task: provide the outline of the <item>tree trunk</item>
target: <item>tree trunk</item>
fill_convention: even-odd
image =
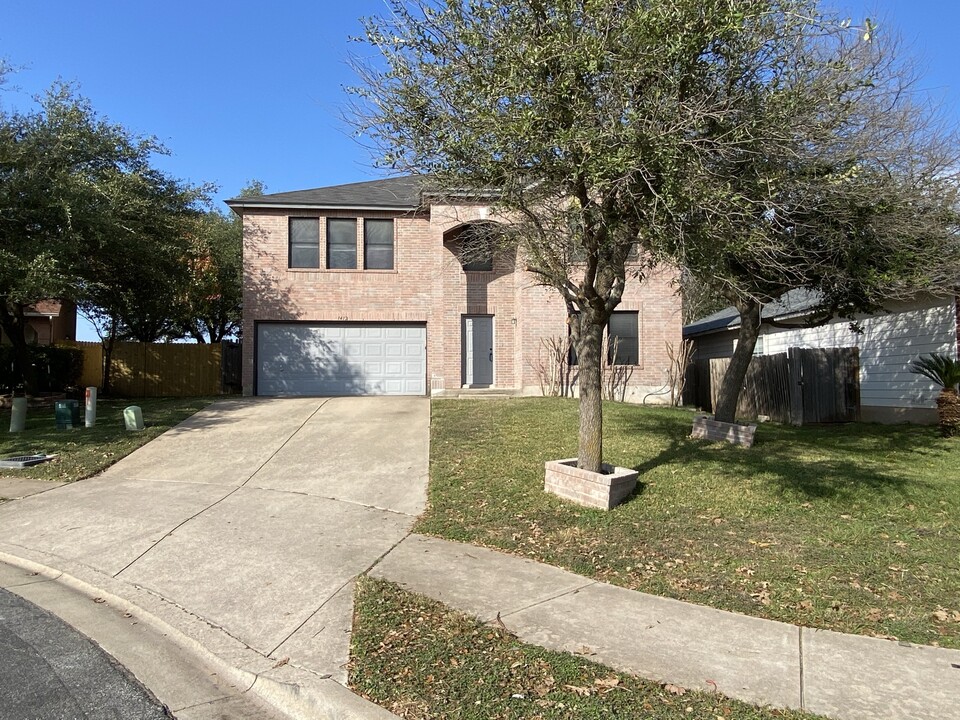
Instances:
[[[577,340],[579,403],[579,437],[578,468],[593,472],[600,472],[602,460],[602,365],[601,361],[602,343],[605,322],[593,318],[587,317],[587,313],[581,313],[579,333]]]
[[[937,399],[938,414],[940,431],[943,437],[953,437],[960,434],[960,395],[952,388],[945,388],[940,393]]]
[[[26,394],[30,395],[35,393],[37,388],[37,379],[35,369],[31,360],[29,348],[25,338],[25,322],[22,305],[14,305],[4,302],[0,308],[0,325],[12,345],[14,354],[13,383],[12,392],[16,395],[16,387],[22,383]]]
[[[737,344],[729,365],[723,377],[717,396],[717,401],[714,410],[714,420],[731,423],[736,421],[736,412],[740,395],[749,365],[752,359],[759,333],[761,320],[759,303],[748,300],[738,302],[737,306],[740,316],[740,325]]]

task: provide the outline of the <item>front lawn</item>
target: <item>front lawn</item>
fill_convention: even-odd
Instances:
[[[695,718],[729,720],[800,720],[814,717],[800,712],[763,709],[716,694],[686,691],[673,685],[663,686],[622,673],[573,655],[550,651],[521,642],[498,627],[487,626],[425,597],[405,592],[392,583],[363,577],[358,581],[351,644],[350,685],[359,694],[408,720],[437,718],[465,720],[579,718],[645,718],[661,720]]]
[[[417,524],[416,531],[510,551],[621,586],[729,610],[812,627],[960,648],[960,439],[944,440],[930,427],[859,424],[813,427],[761,426],[753,449],[688,440],[693,415],[685,410],[605,404],[604,455],[607,461],[640,470],[641,488],[626,503],[610,512],[581,508],[543,492],[543,462],[576,455],[577,404],[571,399],[484,400],[434,401],[432,413],[430,507]]]
[[[0,469],[0,475],[71,482],[96,474],[177,424],[212,402],[214,398],[197,397],[193,398],[156,398],[129,400],[100,400],[97,405],[97,418],[95,427],[88,429],[84,427],[57,431],[53,407],[29,408],[27,416],[26,429],[19,433],[9,433],[10,409],[0,410],[0,457],[42,453],[59,455],[55,460],[24,469]],[[136,404],[142,408],[145,428],[142,432],[130,432],[125,429],[123,421],[123,408]],[[81,423],[83,415],[81,402]]]

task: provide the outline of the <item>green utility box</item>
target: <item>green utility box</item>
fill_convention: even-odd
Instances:
[[[69,429],[81,426],[81,419],[79,401],[75,400],[55,401],[55,410],[56,426],[58,430]]]

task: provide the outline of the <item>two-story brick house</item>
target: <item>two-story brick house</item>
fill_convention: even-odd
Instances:
[[[467,258],[461,251],[462,237],[478,224],[496,222],[484,202],[438,203],[425,196],[418,178],[404,177],[229,200],[227,204],[244,219],[243,382],[245,394],[266,395],[443,394],[468,388],[493,388],[520,394],[541,394],[537,364],[544,356],[543,339],[567,335],[565,307],[556,289],[539,286],[514,252]],[[626,364],[627,399],[639,400],[664,390],[669,362],[666,343],[679,344],[681,331],[680,307],[671,270],[662,270],[641,281],[630,281],[609,329],[619,338],[616,362]]]

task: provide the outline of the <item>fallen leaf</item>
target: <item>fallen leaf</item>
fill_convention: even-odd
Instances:
[[[276,662],[272,667],[275,669],[283,666],[289,663],[290,659],[289,657],[284,657]]]
[[[93,598],[93,602],[99,604],[107,603],[105,599],[101,597],[95,597],[97,598]]]
[[[620,680],[618,676],[614,676],[609,678],[599,678],[594,681],[594,685],[605,688],[614,688],[620,685]]]
[[[672,684],[665,684],[661,687],[667,692],[674,695],[679,696],[686,694],[686,689]]]
[[[588,687],[569,685],[562,686],[580,696],[586,697],[592,694],[592,689]]]

